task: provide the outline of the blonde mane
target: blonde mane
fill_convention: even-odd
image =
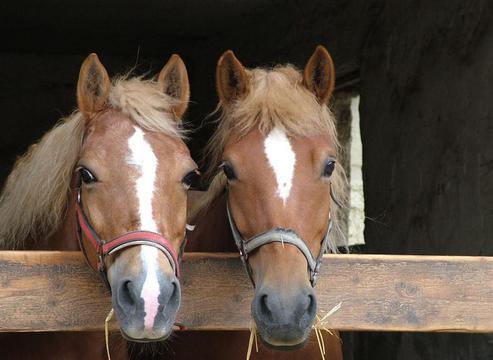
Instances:
[[[74,168],[78,160],[85,132],[85,117],[78,111],[63,119],[36,144],[32,145],[24,156],[17,160],[0,196],[0,248],[13,249],[22,247],[27,239],[33,239],[50,236],[60,227],[65,216]],[[112,81],[107,107],[118,110],[125,114],[137,125],[147,130],[161,132],[177,137],[183,137],[183,132],[179,122],[170,111],[176,100],[163,93],[155,80],[144,80],[138,77],[121,76]]]
[[[240,136],[247,134],[252,128],[257,128],[266,135],[272,128],[277,127],[283,129],[289,136],[309,136],[324,133],[330,136],[339,154],[340,150],[335,124],[335,118],[327,106],[319,104],[316,97],[303,85],[300,71],[291,65],[277,66],[272,69],[259,69],[247,70],[249,81],[249,91],[244,98],[227,107],[223,107],[220,103],[215,112],[220,113],[217,122],[217,128],[206,147],[204,157],[208,164],[209,170],[205,175],[205,180],[211,182],[208,191],[189,211],[192,219],[205,211],[222,192],[227,182],[222,172],[217,172],[226,143],[233,129],[237,130]],[[344,206],[347,200],[346,187],[346,178],[343,167],[338,163],[331,179],[332,191],[338,203]],[[337,245],[346,244],[346,238],[337,225],[341,209],[332,198],[331,210],[334,227],[329,246],[331,251],[337,252]]]

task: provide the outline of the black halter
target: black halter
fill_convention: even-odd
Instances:
[[[252,269],[248,261],[248,257],[250,253],[262,246],[270,243],[277,242],[289,244],[295,246],[305,256],[307,263],[307,269],[309,274],[312,287],[316,284],[317,278],[324,254],[329,240],[329,236],[332,226],[332,222],[329,213],[329,219],[326,233],[321,242],[321,247],[318,255],[314,256],[311,251],[303,240],[294,230],[278,227],[254,236],[249,239],[245,239],[241,234],[235,222],[230,210],[229,204],[228,191],[226,191],[226,202],[227,214],[232,234],[239,251],[241,259],[252,283],[255,286]]]

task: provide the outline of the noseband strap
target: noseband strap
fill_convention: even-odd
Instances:
[[[312,287],[315,286],[317,279],[323,256],[325,252],[329,238],[329,236],[332,226],[332,222],[329,215],[329,220],[327,230],[325,235],[321,242],[321,248],[319,254],[315,257],[301,237],[293,230],[278,227],[257,235],[247,240],[241,234],[235,222],[230,210],[228,196],[226,196],[226,206],[228,219],[234,240],[239,250],[240,256],[252,283],[255,286],[252,269],[249,263],[248,258],[250,253],[264,245],[271,243],[276,243],[289,244],[294,246],[305,256],[307,263],[307,269],[309,274]]]
[[[110,240],[102,240],[92,226],[84,211],[81,196],[81,187],[79,186],[77,195],[76,208],[76,219],[78,231],[77,234],[80,247],[83,252],[87,262],[93,270],[99,273],[102,277],[106,285],[111,290],[107,276],[107,270],[105,264],[105,260],[108,255],[114,254],[130,246],[143,245],[152,246],[163,252],[168,259],[176,276],[180,277],[180,261],[186,241],[186,236],[178,255],[171,244],[163,235],[153,232],[139,230],[126,233]],[[88,255],[82,237],[86,237],[97,255],[97,261],[91,260]]]

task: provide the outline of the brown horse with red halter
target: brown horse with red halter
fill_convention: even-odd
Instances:
[[[81,246],[88,263],[101,276],[111,292],[113,307],[123,335],[129,340],[143,342],[164,340],[171,334],[180,302],[179,266],[181,252],[185,244],[187,191],[197,172],[184,141],[181,119],[188,105],[189,85],[185,65],[177,55],[173,55],[155,80],[121,77],[110,80],[106,71],[95,54],[91,54],[82,64],[77,87],[78,110],[51,130],[18,161],[8,179],[0,199],[0,246],[6,249],[76,250]],[[28,359],[58,358],[71,359],[106,359],[103,333],[73,334],[51,334],[10,334],[0,337],[3,358]],[[128,358],[126,345],[112,343],[113,358]]]
[[[230,50],[225,52],[218,62],[216,77],[220,115],[216,130],[206,150],[211,169],[208,174],[212,182],[206,195],[195,194],[191,199],[191,217],[196,227],[186,251],[230,251],[238,249],[254,288],[254,296],[251,309],[258,333],[265,346],[252,359],[313,359],[322,357],[312,331],[318,309],[314,289],[321,257],[327,251],[336,251],[336,238],[342,236],[337,226],[338,213],[345,200],[343,168],[337,164],[338,146],[334,118],[327,106],[334,88],[335,73],[332,60],[325,48],[319,46],[309,60],[302,73],[290,65],[264,69],[245,69]],[[173,348],[177,359],[191,358],[195,354],[200,354],[201,359],[233,359],[245,357],[249,334],[245,332],[222,332],[218,333],[182,333]],[[341,343],[336,333],[325,336],[326,359],[342,359]],[[194,349],[186,347],[190,342],[195,344]],[[326,312],[332,309],[320,309]]]

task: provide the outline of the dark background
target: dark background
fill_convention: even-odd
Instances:
[[[331,0],[319,1],[269,0],[95,1],[75,2],[47,0],[39,1],[4,1],[0,3],[0,183],[8,173],[16,157],[60,119],[75,109],[75,88],[80,64],[88,53],[97,52],[111,75],[135,68],[137,73],[157,73],[173,52],[179,53],[186,63],[191,81],[192,101],[187,118],[195,132],[189,145],[196,159],[214,126],[201,120],[217,105],[213,80],[215,64],[223,50],[231,48],[245,65],[251,67],[290,62],[302,67],[318,43],[329,48],[336,64],[339,90],[349,87],[359,90],[364,163],[363,169],[366,213],[366,245],[361,251],[369,253],[467,255],[493,255],[493,29],[493,2],[486,0],[411,1],[407,0]],[[493,336],[476,334],[355,333],[346,335],[345,350],[347,359],[369,360],[456,359],[472,360],[493,358]]]

